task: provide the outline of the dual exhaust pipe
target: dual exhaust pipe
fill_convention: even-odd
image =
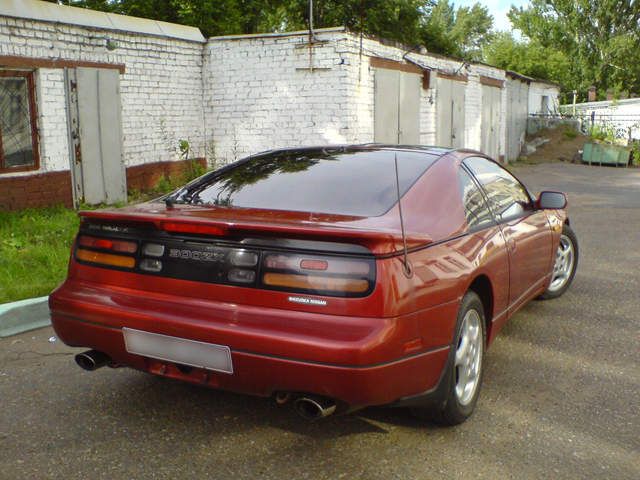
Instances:
[[[294,401],[294,409],[299,415],[308,420],[314,420],[326,417],[335,413],[337,406],[335,401],[329,398],[315,395],[298,396]],[[75,356],[76,363],[83,369],[87,371],[93,371],[112,363],[112,359],[104,353],[96,350],[89,350]],[[291,399],[292,395],[288,393],[281,392],[276,395],[276,402],[281,405],[286,403]]]

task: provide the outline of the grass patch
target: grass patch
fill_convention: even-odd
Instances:
[[[63,281],[66,275],[71,245],[80,223],[76,211],[62,207],[50,207],[52,208],[33,209],[11,212],[0,212],[0,303],[47,295]]]
[[[0,304],[23,299],[47,295],[61,283],[66,276],[71,245],[80,225],[76,210],[61,207],[55,207],[7,212],[0,211]],[[129,203],[136,203],[149,200],[169,192],[206,173],[206,169],[193,160],[183,174],[172,177],[162,177],[149,192],[129,191]],[[107,205],[96,206],[81,205],[81,210],[101,208]],[[110,206],[123,207],[125,203]]]

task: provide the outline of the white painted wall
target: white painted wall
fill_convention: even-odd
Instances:
[[[618,100],[580,103],[576,105],[576,114],[584,118],[585,129],[590,126],[592,114],[597,124],[614,128],[617,137],[621,139],[626,139],[630,138],[640,140],[640,98]],[[569,113],[573,111],[573,105],[562,105],[562,110]]]
[[[127,70],[121,77],[123,133],[123,153],[126,166],[178,159],[178,141],[184,139],[190,141],[193,156],[205,156],[222,163],[267,149],[313,144],[373,142],[374,136],[374,70],[369,63],[372,56],[402,61],[404,56],[437,74],[436,70],[467,75],[465,90],[465,123],[464,146],[480,150],[482,100],[480,75],[504,81],[506,77],[503,70],[480,64],[463,65],[460,61],[430,54],[407,53],[404,49],[366,38],[338,29],[318,30],[311,60],[307,32],[287,34],[216,37],[204,42],[173,37],[103,28],[99,22],[92,27],[0,16],[0,54],[33,58],[64,59],[124,64]],[[61,69],[38,69],[36,78],[40,137],[41,172],[69,169],[63,75]],[[437,88],[422,88],[420,95],[420,143],[436,144]],[[500,155],[506,155],[507,91],[503,87],[500,120]],[[535,102],[535,96],[551,91],[557,99],[557,88],[542,83],[534,88],[528,103]],[[105,49],[105,36],[116,42],[119,48],[111,52]],[[32,171],[10,175],[30,175]]]
[[[123,155],[126,166],[162,161],[177,160],[179,156],[177,146],[180,139],[190,140],[194,156],[204,156],[202,56],[202,42],[111,30],[87,28],[79,26],[0,16],[0,55],[34,58],[77,60],[125,64],[126,70],[120,78],[123,130]],[[69,170],[69,155],[67,143],[63,69],[37,69],[36,84],[41,156],[41,171]],[[113,51],[105,49],[105,37],[112,39],[119,47]],[[29,175],[35,172],[3,174],[4,175]]]
[[[533,81],[530,83],[529,96],[529,114],[544,114],[557,113],[559,106],[559,87],[548,83]],[[544,96],[548,97],[548,111],[543,111],[542,104],[542,97]]]
[[[376,56],[401,62],[407,51],[369,38],[362,39],[362,49],[359,36],[339,29],[326,29],[316,33],[320,43],[313,47],[313,68],[311,72],[307,32],[278,35],[257,35],[211,38],[205,48],[205,112],[207,142],[213,141],[217,160],[222,163],[267,149],[300,145],[336,143],[365,143],[374,141],[374,103],[375,71],[369,59]],[[501,80],[505,79],[505,71],[489,66],[473,64],[459,72],[467,75],[465,106],[465,147],[481,149],[481,75]],[[427,145],[436,143],[436,116],[437,88],[421,89],[420,106],[420,142]],[[460,69],[462,62],[438,56],[412,53],[406,56],[424,67],[454,73]],[[503,89],[500,119],[500,155],[506,154],[506,89]]]
[[[322,41],[313,47],[311,60],[306,35],[277,35],[211,38],[206,46],[204,71],[206,80],[204,100],[207,140],[218,162],[229,162],[249,154],[269,149],[305,145],[318,145],[356,141],[353,131],[354,118],[350,117],[348,77],[350,66],[343,62],[344,56],[337,50],[344,33],[319,31],[316,36]]]

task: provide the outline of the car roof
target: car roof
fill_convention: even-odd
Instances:
[[[264,151],[252,156],[253,157],[272,154],[283,153],[304,153],[308,154],[316,152],[321,153],[325,153],[332,150],[352,151],[382,150],[397,151],[411,151],[434,155],[439,157],[451,152],[457,151],[461,149],[422,145],[404,145],[376,143],[365,143],[363,144],[336,144],[317,146],[291,147]]]

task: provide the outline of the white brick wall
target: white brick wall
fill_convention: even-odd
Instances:
[[[548,106],[551,112],[557,112],[559,105],[559,91],[558,87],[545,83],[535,81],[530,83],[529,98],[529,114],[544,113],[550,113],[541,111],[542,99],[543,95],[548,97]]]
[[[308,35],[224,37],[210,39],[205,49],[205,112],[208,142],[213,141],[217,160],[224,163],[265,149],[310,144],[373,142],[374,138],[374,70],[370,65],[371,56],[401,61],[406,51],[368,38],[363,38],[361,50],[359,36],[341,31],[325,31],[317,34],[322,43],[314,47],[313,65],[317,70],[310,72]],[[468,76],[465,93],[465,144],[467,148],[481,149],[481,124],[482,100],[480,75],[505,81],[505,71],[489,66],[473,64],[459,72]],[[436,144],[436,121],[437,89],[421,89],[420,112],[420,143]],[[453,73],[460,69],[462,62],[437,56],[412,53],[407,56],[424,66]],[[506,87],[502,92],[500,131],[500,156],[506,153]]]
[[[190,142],[193,156],[207,156],[210,161],[226,162],[267,149],[313,144],[373,142],[374,138],[374,70],[370,65],[371,56],[401,61],[406,51],[365,37],[360,49],[360,36],[335,29],[317,32],[319,42],[312,49],[311,60],[307,34],[219,37],[205,43],[6,17],[0,17],[0,54],[37,58],[78,60],[124,64],[127,70],[121,77],[123,136],[123,153],[126,166],[178,159],[178,141],[184,139]],[[63,74],[62,69],[39,69],[36,76],[42,172],[69,169]],[[482,75],[504,81],[505,71],[477,63],[461,69],[461,61],[416,52],[406,55],[423,66],[452,73],[458,71],[469,76],[465,88],[465,146],[481,150]],[[437,88],[421,89],[420,114],[420,143],[436,144]],[[507,92],[503,88],[500,130],[500,155],[506,154],[506,116]],[[105,36],[119,44],[115,51],[105,49]],[[558,89],[539,83],[537,103],[541,94]]]
[[[69,169],[69,150],[67,130],[66,107],[64,81],[64,74],[62,69],[38,69],[35,79],[36,91],[36,96],[38,100],[38,124],[40,135],[40,145],[39,143],[41,169],[45,171],[55,171]]]
[[[208,150],[214,152],[217,162],[226,162],[267,149],[314,144],[341,143],[352,141],[351,124],[348,114],[349,101],[347,79],[349,66],[341,63],[341,58],[336,49],[335,34],[318,33],[320,40],[331,40],[314,46],[310,60],[306,36],[272,36],[237,38],[212,38],[205,47],[205,110]]]
[[[111,31],[38,21],[0,17],[0,55],[20,56],[34,58],[77,60],[125,64],[127,70],[120,77],[123,131],[123,155],[126,166],[179,159],[177,148],[179,140],[188,140],[192,148],[192,156],[205,156],[204,144],[202,94],[202,43],[138,34]],[[67,141],[63,73],[63,69],[37,69],[36,86],[39,121],[41,160],[41,171],[69,170],[69,155]],[[117,42],[118,48],[112,52],[105,49],[105,36]]]

